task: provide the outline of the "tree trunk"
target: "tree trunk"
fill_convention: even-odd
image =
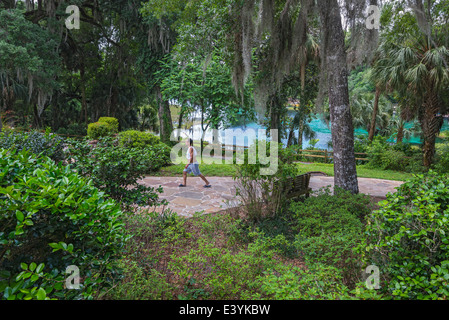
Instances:
[[[181,108],[178,120],[178,129],[181,129],[182,128],[183,116],[184,114],[182,106]]]
[[[423,164],[428,170],[432,164],[434,159],[435,151],[436,138],[440,130],[441,126],[441,119],[436,116],[439,111],[438,96],[430,89],[428,89],[428,95],[424,104],[424,109],[420,120],[421,122],[422,129],[424,141],[423,144]]]
[[[298,145],[300,150],[302,150],[303,146],[303,142],[304,128],[304,122],[302,118],[299,124],[298,133]]]
[[[200,148],[200,154],[202,154],[203,150],[203,139],[205,131],[204,128],[204,102],[203,100],[201,107],[201,131]]]
[[[88,125],[87,105],[86,96],[85,76],[85,72],[84,63],[81,64],[80,73],[81,87],[80,85],[81,93],[82,102],[81,100],[82,107],[80,120],[81,124],[83,122],[83,118],[86,125]]]
[[[163,100],[161,89],[158,85],[155,89],[156,93],[158,106],[158,113],[160,124],[160,137],[161,141],[165,143],[170,144],[170,137],[173,130],[173,127],[171,115],[169,103],[168,101]]]
[[[381,92],[379,87],[376,88],[376,93],[375,98],[371,122],[369,133],[369,141],[373,141],[376,129],[376,121],[378,112],[379,100]]]
[[[294,128],[293,124],[290,128],[287,144],[287,147],[290,147],[292,145],[294,134]]]
[[[301,103],[303,100],[303,96],[305,88],[306,69],[307,63],[305,60],[301,65],[300,71],[301,83]]]
[[[320,15],[323,28],[323,33],[324,55],[326,58],[326,67],[327,75],[330,113],[332,128],[332,137],[334,160],[334,186],[338,187],[356,194],[359,192],[356,168],[356,163],[354,151],[354,132],[349,100],[347,60],[345,48],[345,38],[342,27],[340,9],[337,0],[324,0],[320,2]]]
[[[35,126],[37,129],[41,129],[42,128],[41,123],[42,125],[41,118],[38,111],[37,104],[35,103],[33,104],[34,118]]]
[[[404,134],[404,123],[402,120],[399,125],[397,137],[397,139],[396,143],[398,144],[403,142]]]
[[[4,87],[0,93],[1,95],[2,93],[1,100],[3,100],[4,111],[6,112],[12,109],[14,105],[15,101],[15,97],[13,89],[8,86]],[[2,109],[1,103],[0,106],[0,133],[2,129],[2,120],[1,115]],[[7,119],[3,119],[5,122],[6,120]]]
[[[274,129],[278,130],[280,126],[279,124],[280,120],[279,115],[280,109],[279,111],[279,106],[278,102],[277,93],[273,95],[270,100],[270,117],[271,121],[270,124],[270,128],[274,130]]]
[[[14,0],[4,0],[3,2],[2,0],[5,9],[15,9],[16,7],[16,1]],[[0,128],[1,130],[1,125]]]

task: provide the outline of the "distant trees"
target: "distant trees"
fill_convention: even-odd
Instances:
[[[81,17],[80,30],[68,30],[65,26],[66,8],[69,4],[65,2],[48,0],[36,1],[9,1],[6,6],[0,6],[1,21],[0,34],[6,34],[8,39],[0,44],[3,49],[0,59],[0,72],[3,78],[2,87],[2,108],[6,109],[6,104],[18,114],[18,124],[25,124],[25,116],[31,117],[35,128],[51,126],[53,130],[65,129],[77,124],[85,131],[89,122],[97,121],[100,116],[113,116],[119,119],[122,127],[138,127],[138,108],[145,104],[153,93],[144,70],[138,65],[139,55],[148,46],[148,27],[139,11],[141,3],[137,0],[99,1],[83,1],[75,0],[69,3],[79,7]],[[22,53],[12,50],[13,46],[17,48],[28,48]],[[13,102],[10,94],[12,86],[16,88]],[[13,23],[6,16],[15,14]],[[21,99],[26,95],[31,95],[31,99]],[[152,54],[153,59],[159,59]]]
[[[44,109],[50,102],[53,94],[60,84],[56,79],[62,63],[57,51],[59,43],[57,37],[27,20],[19,9],[0,10],[0,82],[1,86],[0,97],[0,111],[14,111],[15,103],[20,102],[26,108],[25,112],[34,114],[35,125],[42,126],[41,116]]]

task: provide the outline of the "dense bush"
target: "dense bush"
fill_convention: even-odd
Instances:
[[[398,191],[394,194],[389,194],[386,201],[381,204],[381,208],[369,216],[369,223],[367,229],[367,254],[368,264],[374,264],[379,267],[385,283],[384,290],[400,298],[411,299],[447,299],[449,295],[449,183],[449,177],[440,176],[430,170],[429,174],[416,176],[399,187]]]
[[[148,172],[157,171],[161,167],[170,164],[171,160],[170,156],[171,148],[167,145],[161,142],[159,138],[151,133],[138,131],[134,130],[127,130],[129,131],[124,131],[118,134],[118,140],[119,146],[126,148],[137,148],[142,150],[142,152],[146,153],[149,158],[152,159],[152,166],[148,168]]]
[[[354,152],[359,153],[366,153],[368,148],[369,142],[368,136],[364,135],[355,135],[354,138]]]
[[[239,201],[242,203],[245,214],[248,219],[256,222],[261,220],[262,218],[274,216],[284,211],[286,201],[282,194],[279,186],[291,177],[295,177],[298,173],[298,167],[293,163],[294,157],[294,151],[289,148],[283,148],[282,144],[277,144],[278,150],[278,154],[273,156],[273,160],[277,161],[277,168],[274,163],[270,163],[271,168],[268,171],[268,165],[262,164],[259,158],[258,144],[265,143],[268,156],[270,156],[270,143],[262,141],[257,144],[252,146],[245,154],[244,164],[236,165],[236,172],[233,179],[236,180],[236,195]],[[251,158],[255,160],[253,165]]]
[[[195,279],[206,294],[217,299],[238,299],[244,291],[247,291],[246,295],[258,287],[259,281],[256,277],[269,269],[273,269],[279,262],[274,258],[278,251],[277,247],[285,241],[285,238],[281,236],[271,239],[264,238],[263,234],[259,232],[251,232],[250,236],[252,240],[247,247],[236,252],[230,248],[218,248],[211,239],[203,238],[196,239],[198,247],[190,250],[185,254],[176,256],[170,261],[168,265],[171,271],[178,277],[185,279]]]
[[[61,135],[74,136],[86,136],[87,134],[87,129],[85,125],[85,123],[71,123],[66,127],[62,127],[57,130],[56,133]]]
[[[69,152],[71,159],[71,166],[82,175],[93,180],[93,184],[105,192],[110,196],[126,205],[154,205],[158,204],[158,196],[154,189],[138,183],[138,180],[144,177],[144,174],[158,169],[167,162],[166,154],[160,150],[160,147],[148,147],[144,149],[136,148],[127,148],[119,146],[117,140],[113,138],[101,138],[95,147],[91,147],[88,140],[78,141],[72,140],[68,146]],[[161,193],[163,189],[159,188],[156,191]]]
[[[98,121],[99,122],[107,123],[112,126],[112,129],[114,133],[118,133],[119,131],[119,122],[117,118],[111,117],[100,117]]]
[[[0,177],[0,271],[0,291],[5,299],[38,299],[53,298],[72,299],[89,298],[97,295],[101,289],[111,281],[116,271],[115,262],[126,239],[123,235],[120,207],[113,201],[106,199],[103,193],[93,186],[93,182],[84,179],[67,167],[55,163],[47,157],[38,158],[28,151],[15,151],[0,149],[0,166],[2,170]],[[68,290],[64,288],[66,268],[70,265],[78,266],[82,278],[81,290]]]
[[[143,132],[135,130],[130,130],[126,131],[120,132],[118,136],[120,145],[126,147],[143,148],[149,146],[153,146],[161,143],[159,137],[156,136],[148,132]]]
[[[436,153],[434,169],[438,172],[443,174],[448,173],[449,173],[449,142],[444,142],[446,143],[440,143],[436,145]]]
[[[90,123],[88,126],[87,133],[89,138],[95,140],[99,139],[100,138],[110,136],[117,133],[117,132],[114,128],[114,126],[109,123],[103,122],[96,122],[94,123]]]
[[[375,290],[370,290],[365,287],[364,283],[357,283],[354,289],[350,289],[342,283],[342,277],[341,270],[331,266],[318,263],[311,265],[306,269],[288,266],[278,266],[278,269],[266,271],[263,275],[256,277],[260,287],[257,292],[248,295],[243,298],[254,299],[295,300],[375,300],[383,299],[381,295]]]
[[[394,170],[399,171],[419,173],[424,171],[424,168],[422,164],[422,154],[420,150],[412,147],[410,144],[402,143],[392,145],[388,143],[385,137],[376,136],[372,142],[372,143],[367,146],[367,150],[369,161],[366,166],[373,168],[378,168],[384,170]]]
[[[48,131],[45,133],[34,131],[28,133],[24,132],[5,131],[0,133],[0,148],[7,149],[14,149],[19,151],[24,150],[28,150],[37,155],[47,156],[56,162],[61,161],[65,159],[64,148],[64,139],[54,134],[52,134]]]
[[[347,285],[353,285],[359,282],[362,268],[359,254],[355,250],[362,241],[363,233],[363,219],[370,211],[370,199],[363,194],[355,195],[341,189],[336,196],[327,189],[322,189],[314,196],[308,198],[303,202],[295,202],[291,204],[290,209],[295,219],[293,227],[297,232],[295,243],[296,248],[307,263],[320,263],[337,268],[342,272],[343,281]]]
[[[248,298],[257,299],[292,300],[314,300],[318,299],[321,300],[340,299],[348,289],[341,283],[341,273],[334,267],[317,264],[312,266],[307,270],[296,267],[288,267],[284,266],[275,270],[266,271],[257,277],[260,288],[257,292],[251,294]]]

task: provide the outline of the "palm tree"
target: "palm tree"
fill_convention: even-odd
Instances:
[[[406,122],[403,116],[399,115],[394,115],[390,122],[392,125],[385,129],[384,134],[385,136],[389,136],[391,137],[396,136],[396,144],[402,143],[404,139],[410,140],[413,135],[421,135],[422,133],[420,130],[419,122],[416,120],[413,121],[413,125],[408,128],[406,126]]]
[[[379,106],[379,102],[381,94],[382,93],[380,87],[377,86],[376,89],[375,94],[375,98],[373,103],[373,107],[370,125],[369,130],[369,141],[373,141],[376,129],[376,122],[378,114]]]
[[[309,124],[310,120],[310,113],[304,108],[298,108],[292,120],[291,127],[294,128],[298,128],[298,135],[297,139],[294,135],[294,130],[290,130],[288,138],[287,146],[290,146],[294,144],[297,145],[299,149],[302,149],[303,141],[303,136],[308,140],[316,138],[316,133],[312,129]]]
[[[300,52],[299,56],[300,64],[300,99],[299,108],[295,107],[296,112],[293,119],[290,124],[290,128],[287,145],[289,146],[296,142],[301,150],[302,146],[302,140],[304,134],[307,139],[311,139],[316,137],[316,135],[311,129],[309,125],[310,117],[310,108],[305,107],[310,94],[306,93],[306,80],[307,68],[310,62],[319,62],[320,56],[320,49],[319,45],[312,34],[307,34],[307,39],[304,45],[300,46]],[[294,137],[294,132],[296,128],[299,131],[297,140]]]
[[[351,111],[353,119],[354,128],[361,128],[366,129],[369,133],[370,141],[372,141],[371,133],[374,137],[375,128],[379,128],[381,132],[390,125],[390,121],[392,114],[392,104],[387,99],[376,96],[374,98],[371,93],[365,94],[355,92],[351,98]],[[373,118],[375,125],[374,131],[372,128]]]
[[[379,58],[374,69],[377,77],[383,80],[389,90],[397,90],[401,96],[406,97],[405,101],[410,103],[406,106],[408,111],[416,115],[421,125],[423,136],[423,163],[428,169],[433,162],[436,138],[441,128],[441,117],[436,116],[443,111],[440,95],[441,91],[445,89],[449,81],[449,70],[447,66],[449,59],[449,50],[443,45],[437,46],[435,37],[432,45],[427,36],[421,34],[418,38],[408,37],[407,41],[398,44],[385,41],[379,48]]]

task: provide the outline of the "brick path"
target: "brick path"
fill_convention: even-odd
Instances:
[[[187,182],[187,187],[181,188],[177,186],[182,182],[182,177],[152,177],[148,176],[140,182],[146,185],[156,187],[162,186],[164,191],[160,198],[165,199],[169,202],[169,208],[183,216],[190,217],[196,212],[212,213],[220,211],[229,207],[237,206],[238,204],[235,194],[235,181],[230,177],[207,177],[212,186],[211,188],[203,188],[204,182],[198,177],[193,177],[189,176]],[[397,181],[363,178],[359,178],[359,188],[361,193],[367,194],[377,197],[384,197],[389,192],[394,193],[396,188],[403,182]],[[313,175],[310,182],[310,186],[313,190],[317,190],[323,187],[333,185],[333,177]]]

